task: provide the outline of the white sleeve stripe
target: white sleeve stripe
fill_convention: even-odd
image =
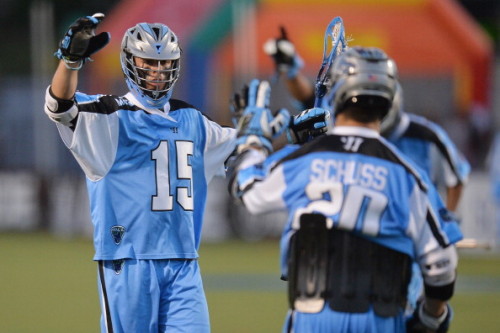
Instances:
[[[206,136],[206,141],[204,149],[204,153],[205,175],[207,183],[216,175],[224,176],[225,174],[224,163],[234,149],[235,147],[236,130],[228,127],[222,127],[216,123],[211,121],[204,116],[202,116],[205,128]]]

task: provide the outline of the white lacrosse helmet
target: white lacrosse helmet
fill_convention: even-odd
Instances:
[[[177,36],[166,25],[159,23],[140,23],[135,26],[127,30],[122,40],[120,57],[122,69],[127,85],[136,98],[146,106],[157,108],[161,108],[167,103],[171,96],[173,87],[179,76],[181,50],[179,46]],[[155,69],[139,67],[134,60],[135,57],[151,60],[158,61],[158,63],[154,64]],[[164,65],[160,65],[160,61],[171,60],[171,64],[167,69]],[[148,79],[148,73],[153,72],[158,73],[155,79]],[[148,83],[154,83],[154,88],[147,88]]]
[[[382,116],[384,117],[389,110],[395,94],[397,85],[397,68],[395,63],[385,52],[378,48],[372,47],[351,47],[336,57],[332,65],[330,73],[329,81],[327,85],[329,91],[326,98],[331,107],[334,116],[341,112],[349,105],[357,105],[361,107],[369,107],[380,110]]]

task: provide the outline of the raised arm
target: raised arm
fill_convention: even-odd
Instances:
[[[314,102],[314,87],[311,81],[304,75],[299,71],[296,76],[292,78],[288,77],[285,79],[286,85],[288,90],[294,98],[300,102],[306,107],[310,107],[312,106],[310,102]]]
[[[312,107],[311,100],[314,104],[314,84],[300,71],[303,66],[303,61],[296,51],[295,46],[288,38],[284,27],[280,27],[280,37],[273,39],[269,39],[264,45],[264,50],[273,60],[275,64],[277,73],[284,78],[286,87],[290,93],[295,99],[304,104],[306,108]]]
[[[53,77],[51,84],[51,91],[54,97],[61,99],[68,100],[72,99],[76,91],[78,80],[78,70],[72,70],[67,68],[66,63],[61,59]]]
[[[447,187],[446,192],[446,205],[447,209],[453,212],[457,210],[459,202],[462,192],[463,188],[463,184],[458,184],[452,187]]]
[[[109,42],[109,33],[105,32],[95,35],[95,29],[104,17],[104,14],[98,13],[92,16],[88,16],[77,19],[70,27],[61,41],[58,50],[55,55],[60,59],[58,66],[52,80],[51,87],[51,92],[55,98],[66,100],[72,99],[76,91],[78,80],[78,71],[93,53],[97,52]]]

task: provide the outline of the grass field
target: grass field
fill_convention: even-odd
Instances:
[[[97,332],[100,312],[97,294],[96,265],[91,261],[93,250],[90,240],[61,240],[45,234],[10,234],[0,233],[0,333],[56,333],[63,332],[82,333]],[[214,244],[202,244],[200,251],[200,262],[211,315],[213,333],[280,332],[286,309],[285,283],[279,281],[278,260],[278,245],[276,241],[249,243],[235,241]],[[461,256],[456,294],[452,302],[455,312],[455,317],[450,332],[461,333],[494,333],[500,331],[500,254],[468,250],[460,252]]]

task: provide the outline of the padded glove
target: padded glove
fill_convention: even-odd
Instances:
[[[97,26],[104,18],[104,14],[97,13],[91,16],[82,17],[78,19],[71,25],[60,43],[59,48],[55,54],[57,58],[61,59],[66,63],[68,68],[77,70],[81,68],[83,64],[88,60],[90,56],[107,45],[110,39],[110,34],[107,32],[103,32],[95,36],[95,30]],[[68,66],[68,64],[78,64],[75,66]]]
[[[240,153],[245,150],[250,146],[265,148],[269,154],[272,150],[272,140],[282,134],[290,123],[290,115],[288,111],[284,109],[279,110],[274,117],[269,109],[270,87],[267,81],[258,82],[260,80],[253,79],[249,86],[244,88],[242,94],[237,97],[240,106],[233,111],[233,120],[236,124],[237,133],[237,152]]]
[[[330,120],[330,112],[322,108],[312,108],[303,111],[299,114],[292,117],[291,122],[287,131],[287,136],[289,143],[296,144],[302,144],[311,140],[327,132]]]
[[[297,53],[294,45],[288,38],[284,27],[280,27],[281,36],[275,39],[269,39],[264,45],[264,52],[270,56],[271,56],[275,64],[277,72],[286,74],[289,79],[295,78],[300,70],[304,65],[303,61]]]

